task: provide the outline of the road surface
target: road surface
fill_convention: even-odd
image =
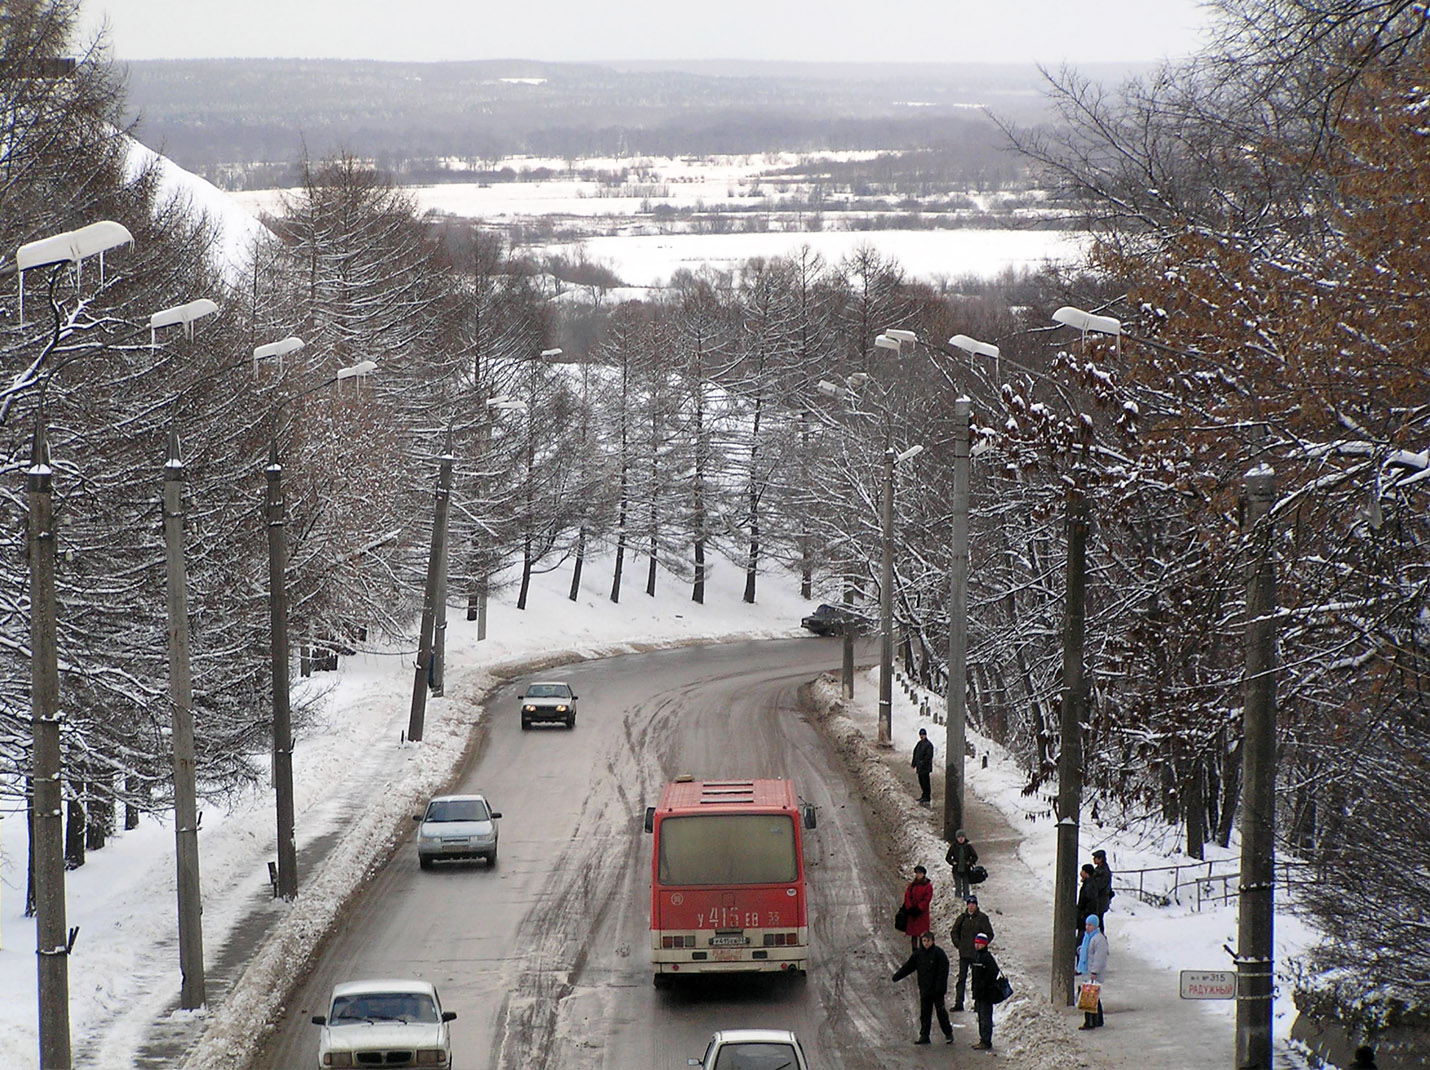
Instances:
[[[830,640],[801,639],[700,647],[607,659],[538,674],[570,681],[581,698],[578,727],[519,729],[515,683],[494,693],[476,756],[451,790],[484,791],[502,814],[499,864],[457,863],[421,872],[410,840],[373,876],[287,1006],[287,1015],[252,1065],[263,1068],[314,1065],[318,1029],[308,1019],[323,1012],[331,985],[345,979],[417,976],[434,981],[451,1011],[456,1064],[464,1070],[684,1067],[716,1027],[787,1027],[799,1032],[814,1065],[827,1069],[976,1065],[970,1015],[953,1053],[941,1044],[915,1049],[915,983],[890,984],[889,975],[906,952],[888,921],[904,878],[887,869],[880,831],[872,827],[839,759],[797,706],[797,689],[817,673],[837,667],[840,645]],[[812,965],[808,980],[729,978],[688,981],[668,991],[654,989],[647,955],[649,839],[642,818],[664,782],[682,772],[702,777],[788,776],[819,810],[819,826],[805,841],[811,892]]]

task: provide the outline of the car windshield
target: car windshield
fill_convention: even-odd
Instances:
[[[424,820],[430,822],[464,822],[489,820],[489,809],[485,801],[480,799],[448,799],[430,801]]]
[[[570,688],[563,684],[533,684],[527,689],[527,698],[566,698],[570,696]]]
[[[440,1020],[435,1001],[424,993],[367,993],[335,997],[328,1021],[333,1025],[375,1021],[399,1021],[413,1023],[435,1024]]]
[[[788,1042],[750,1042],[744,1043],[727,1044],[721,1047],[713,1070],[784,1070],[798,1066],[794,1050]]]

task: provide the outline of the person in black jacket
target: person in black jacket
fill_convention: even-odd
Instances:
[[[1094,865],[1085,863],[1081,868],[1079,888],[1076,907],[1076,928],[1077,940],[1082,940],[1085,920],[1089,915],[1099,915],[1098,891]]]
[[[931,801],[931,776],[934,758],[934,745],[928,738],[926,728],[919,730],[919,739],[913,750],[911,764],[917,775],[921,790],[920,804],[928,805]]]
[[[956,896],[967,897],[970,893],[970,871],[978,860],[978,855],[972,844],[968,840],[965,830],[959,828],[955,834],[955,839],[946,853],[946,862],[951,866]]]
[[[972,1046],[977,1050],[993,1051],[993,1009],[999,994],[998,980],[1000,969],[992,954],[987,950],[989,938],[986,934],[980,933],[975,936],[975,955],[971,965],[972,974],[971,989],[978,1021],[979,1041]]]
[[[1106,935],[1105,915],[1115,894],[1113,887],[1113,874],[1107,864],[1105,850],[1099,849],[1092,852],[1094,876],[1098,906],[1097,914],[1101,931]]]
[[[960,957],[955,993],[954,1011],[963,1011],[967,976],[976,954],[975,938],[981,933],[992,939],[994,935],[994,930],[988,915],[981,911],[977,896],[967,895],[965,912],[959,915],[951,928],[951,937]]]
[[[1349,1070],[1376,1070],[1377,1065],[1373,1048],[1367,1045],[1362,1045],[1355,1050],[1354,1060],[1350,1065]]]
[[[920,1006],[920,1034],[915,1044],[930,1044],[931,1015],[936,1011],[940,1027],[947,1043],[952,1043],[952,1029],[945,1003],[949,971],[949,962],[944,950],[936,945],[932,931],[921,934],[918,947],[892,976],[892,980],[897,982],[911,973],[917,972]]]

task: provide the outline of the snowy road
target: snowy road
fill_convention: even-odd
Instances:
[[[487,792],[504,815],[499,865],[489,872],[481,863],[419,871],[409,842],[370,882],[293,1000],[274,1040],[253,1063],[260,1067],[298,1066],[313,1059],[317,1030],[309,1022],[335,981],[349,978],[417,975],[436,981],[448,1007],[458,1012],[453,1038],[462,1068],[679,1067],[717,1027],[759,1025],[794,1028],[821,1067],[906,1067],[915,1055],[912,994],[889,984],[898,937],[884,923],[900,879],[884,866],[885,849],[846,786],[844,765],[796,707],[796,689],[839,656],[834,642],[801,640],[720,646],[631,656],[580,665],[567,674],[582,700],[578,728],[521,731],[515,717],[515,686],[495,694],[480,752],[456,787]],[[820,805],[821,826],[807,841],[816,958],[807,983],[725,979],[657,993],[646,960],[649,846],[640,818],[663,782],[681,771],[713,776],[790,776],[806,799]],[[978,1058],[960,1050],[953,1065]]]

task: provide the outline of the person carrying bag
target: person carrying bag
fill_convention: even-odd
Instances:
[[[1102,1004],[1100,999],[1101,977],[1105,971],[1108,957],[1108,940],[1102,932],[1096,915],[1088,915],[1084,923],[1085,933],[1078,952],[1076,967],[1077,973],[1087,978],[1079,993],[1078,1005],[1084,1012],[1084,1023],[1078,1028],[1087,1031],[1104,1025]]]

